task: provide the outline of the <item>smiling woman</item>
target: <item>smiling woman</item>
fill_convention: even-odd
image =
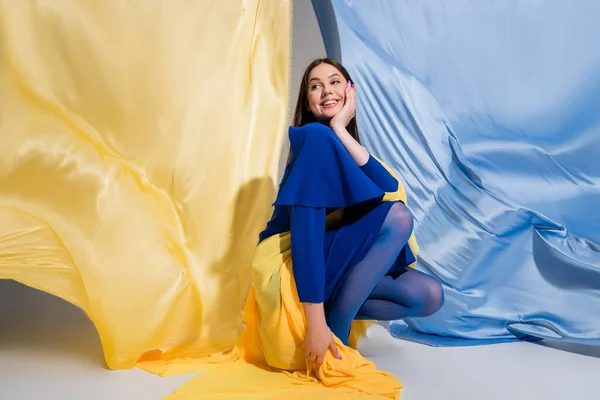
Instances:
[[[370,320],[391,320],[429,315],[437,310],[443,302],[441,287],[434,279],[411,269],[418,249],[412,231],[412,216],[404,204],[406,200],[404,188],[393,172],[368,153],[347,131],[350,118],[354,119],[352,88],[346,88],[343,107],[330,120],[330,124],[312,122],[289,128],[291,152],[274,205],[273,214],[259,238],[252,262],[252,283],[244,314],[246,326],[232,353],[210,358],[209,363],[228,364],[206,374],[201,374],[175,392],[175,399],[198,398],[200,392],[212,399],[217,392],[223,399],[240,399],[247,393],[260,395],[264,398],[333,398],[356,399],[362,398],[399,399],[403,383],[390,373],[379,370],[354,349]],[[185,373],[198,372],[193,366],[195,361],[179,360],[166,367]],[[352,155],[368,155],[368,161],[360,167]],[[331,95],[325,84],[324,98]],[[156,363],[148,366],[156,371]],[[140,368],[149,369],[143,362]]]
[[[303,345],[306,365],[317,371],[322,365],[329,349],[332,357],[341,358],[338,344],[350,345],[350,329],[357,320],[392,320],[430,315],[438,310],[444,301],[440,284],[432,278],[407,267],[415,261],[412,215],[405,204],[402,185],[390,169],[373,156],[360,143],[355,114],[356,90],[346,69],[335,60],[327,58],[313,61],[303,75],[293,123],[289,133],[291,149],[271,219],[261,235],[255,265],[260,265],[261,248],[269,247],[281,240],[281,234],[291,234],[291,262],[281,267],[291,268],[299,301],[306,317],[305,335],[294,338]],[[284,357],[292,359],[296,350],[290,347],[290,354]]]
[[[346,97],[346,93],[344,83],[348,86],[351,84],[349,80],[343,77],[337,68],[330,64],[326,63],[321,63],[312,69],[309,75],[309,80],[308,101],[310,110],[319,122],[327,123],[339,112],[343,105]]]
[[[348,399],[369,397],[385,399],[399,399],[403,383],[390,373],[379,370],[356,350],[358,340],[372,320],[392,320],[430,315],[438,310],[443,302],[442,288],[435,279],[412,269],[418,250],[413,233],[413,218],[407,207],[404,187],[392,170],[373,156],[360,144],[355,114],[356,91],[346,70],[333,59],[319,59],[310,64],[303,76],[293,124],[289,129],[290,153],[273,207],[272,216],[261,233],[252,260],[251,287],[244,313],[245,328],[232,352],[202,360],[207,363],[222,364],[218,369],[194,378],[175,393],[175,398],[198,398],[198,392],[209,398],[239,399],[246,393],[259,394],[264,398],[286,397],[319,399],[340,398]],[[199,361],[179,359],[162,363],[154,361],[138,363],[141,368],[164,374],[199,372]]]
[[[346,99],[348,86],[353,86],[348,71],[338,62],[330,58],[315,59],[306,69],[301,81],[301,85],[293,120],[293,126],[302,126],[311,122],[320,122],[327,125],[331,120],[342,108]],[[346,128],[355,141],[360,142],[355,118],[352,118]],[[336,102],[333,104],[324,104],[332,101]],[[356,108],[350,107],[351,112]]]

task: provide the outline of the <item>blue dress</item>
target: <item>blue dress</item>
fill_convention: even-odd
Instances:
[[[291,247],[292,265],[300,302],[325,303],[325,308],[334,301],[338,292],[352,268],[364,258],[376,240],[389,210],[394,202],[380,203],[385,193],[397,190],[398,182],[372,155],[366,164],[359,168],[330,127],[319,123],[311,123],[300,127],[290,127],[289,133],[291,152],[279,189],[272,216],[258,240],[262,241],[273,235],[291,231]],[[388,271],[388,275],[399,275],[416,259],[407,244]],[[326,215],[343,207],[341,225],[326,230],[325,222]]]

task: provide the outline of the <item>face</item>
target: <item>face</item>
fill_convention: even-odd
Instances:
[[[308,89],[307,94],[309,107],[316,120],[323,123],[327,123],[340,111],[344,104],[347,81],[339,70],[330,64],[322,63],[313,68],[309,75]]]

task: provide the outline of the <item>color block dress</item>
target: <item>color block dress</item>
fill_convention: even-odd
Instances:
[[[291,150],[290,158],[280,185],[272,216],[265,229],[260,235],[260,242],[276,234],[290,231],[292,267],[300,302],[325,303],[325,309],[333,303],[346,278],[354,266],[363,259],[376,240],[393,202],[381,202],[385,192],[395,192],[399,183],[378,160],[371,155],[366,164],[359,168],[330,127],[319,123],[312,123],[299,127],[289,127]],[[389,270],[388,275],[400,275],[416,258],[407,243]]]

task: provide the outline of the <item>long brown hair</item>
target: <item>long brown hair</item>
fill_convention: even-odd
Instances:
[[[319,58],[310,63],[306,69],[302,78],[301,84],[292,123],[292,126],[299,127],[312,122],[316,122],[315,117],[310,110],[308,102],[308,98],[309,76],[313,68],[321,64],[326,63],[331,65],[341,72],[346,80],[351,80],[349,73],[340,63],[333,59],[329,58]],[[350,122],[346,128],[350,134],[356,141],[360,143],[357,125],[355,116]]]

